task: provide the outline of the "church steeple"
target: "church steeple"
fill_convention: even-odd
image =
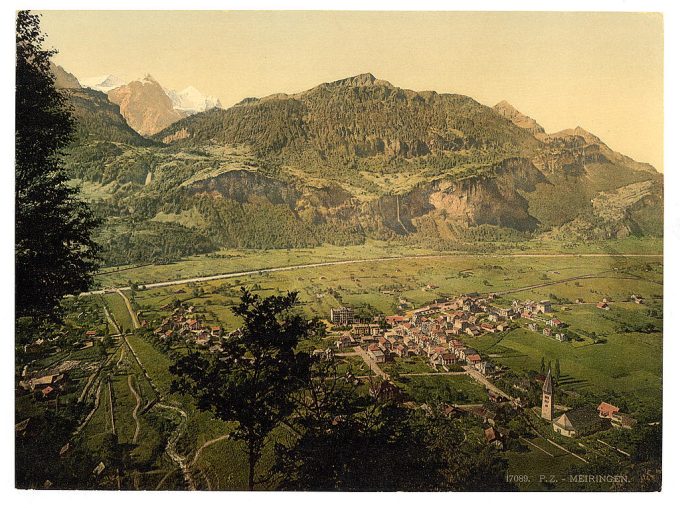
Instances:
[[[552,421],[553,417],[554,408],[552,379],[550,370],[549,369],[543,386],[542,393],[542,405],[541,414],[542,418],[547,420]]]
[[[552,383],[551,370],[549,369],[545,380],[543,386],[542,392],[545,394],[553,395],[553,387]]]

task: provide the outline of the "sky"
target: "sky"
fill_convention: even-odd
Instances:
[[[81,79],[113,73],[129,81],[150,74],[164,86],[179,90],[191,85],[209,95],[218,96],[225,108],[247,97],[259,97],[275,93],[296,93],[329,81],[368,72],[401,88],[465,94],[490,107],[504,99],[542,124],[548,133],[579,126],[597,135],[613,149],[663,170],[663,15],[650,13],[422,12],[210,11],[43,11],[42,28],[48,35],[47,45],[60,50],[54,61]]]

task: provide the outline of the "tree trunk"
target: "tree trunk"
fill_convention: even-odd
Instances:
[[[248,491],[254,491],[255,475],[255,467],[257,460],[257,456],[253,446],[249,445],[248,461],[249,461],[248,486]]]

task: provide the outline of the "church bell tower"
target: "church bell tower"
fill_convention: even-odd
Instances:
[[[542,394],[542,407],[541,414],[542,418],[552,422],[554,409],[553,390],[552,380],[551,376],[551,372],[549,369],[547,376],[543,385]]]

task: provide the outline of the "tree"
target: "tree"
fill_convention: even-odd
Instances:
[[[271,296],[263,299],[242,288],[241,303],[233,307],[234,313],[243,320],[243,325],[238,332],[231,334],[222,341],[223,354],[218,356],[193,353],[182,358],[169,369],[180,378],[173,382],[173,389],[195,396],[200,410],[212,410],[217,417],[225,421],[236,421],[238,428],[231,434],[233,439],[243,442],[246,446],[249,466],[248,489],[253,490],[257,482],[255,469],[262,455],[264,445],[271,433],[294,409],[293,395],[308,375],[310,360],[309,354],[295,351],[299,342],[312,334],[316,329],[315,322],[310,322],[292,311],[298,302],[297,293],[290,292],[283,296]]]
[[[15,241],[16,283],[16,317],[27,316],[39,319],[55,317],[59,315],[59,302],[64,295],[86,290],[92,282],[92,274],[97,266],[98,247],[92,238],[92,232],[98,223],[88,206],[78,197],[76,189],[68,185],[68,176],[62,165],[62,151],[70,143],[74,122],[66,104],[66,97],[55,88],[54,77],[50,71],[50,58],[57,52],[41,48],[46,37],[41,33],[39,16],[26,11],[19,11],[16,20],[16,117],[15,138],[16,160],[16,237]]]
[[[433,490],[442,480],[437,471],[438,459],[426,447],[423,440],[424,432],[411,423],[408,410],[396,404],[380,402],[366,395],[359,396],[350,378],[338,377],[336,362],[332,359],[322,359],[315,357],[304,387],[296,393],[295,413],[290,423],[295,435],[292,443],[277,444],[273,473],[279,477],[278,488],[285,490],[346,491],[393,490]]]
[[[353,375],[338,376],[336,359],[314,357],[304,388],[296,393],[298,401],[291,423],[297,435],[293,443],[277,445],[274,472],[280,476],[279,488],[287,490],[358,491],[502,490],[513,488],[504,481],[507,465],[496,452],[474,440],[467,439],[461,422],[442,418],[438,409],[433,412],[435,416],[428,416],[425,412],[410,410],[390,399],[362,395],[353,382]]]
[[[555,383],[558,384],[559,382],[560,377],[561,373],[560,364],[559,358],[555,360]]]
[[[540,372],[541,374],[545,374],[546,371],[545,366],[545,357],[542,357],[541,359]]]

